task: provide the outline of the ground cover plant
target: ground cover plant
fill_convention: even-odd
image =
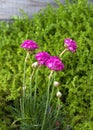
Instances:
[[[93,88],[93,48],[93,27],[92,23],[93,19],[93,5],[88,3],[89,1],[82,0],[78,0],[71,3],[68,2],[64,5],[57,1],[58,8],[56,8],[49,6],[44,10],[40,12],[31,19],[29,19],[25,14],[22,18],[18,18],[14,20],[11,24],[0,23],[0,115],[0,119],[1,129],[7,130],[8,126],[14,127],[11,125],[14,120],[13,113],[11,115],[11,106],[18,106],[18,99],[19,99],[22,86],[23,76],[23,66],[24,58],[26,54],[24,50],[19,47],[22,42],[26,39],[31,39],[37,42],[40,47],[38,51],[46,51],[53,55],[58,55],[63,49],[63,42],[66,37],[71,38],[77,41],[78,51],[74,55],[68,52],[64,55],[62,60],[65,65],[65,68],[63,72],[58,74],[57,79],[61,84],[60,89],[62,93],[62,102],[64,107],[63,111],[64,110],[67,114],[64,120],[64,129],[83,130],[92,130],[93,128]],[[47,69],[46,71],[42,69],[39,73],[42,78],[40,78],[39,82],[41,85],[41,96],[44,91],[45,86],[44,81],[44,73],[48,74]],[[26,84],[30,84],[29,83],[28,79],[30,75],[30,69],[31,61],[34,61],[34,57],[32,57],[27,64],[27,71]]]

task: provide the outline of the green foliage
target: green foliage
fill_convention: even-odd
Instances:
[[[0,23],[0,108],[2,108],[0,111],[0,118],[4,114],[4,119],[7,117],[6,123],[11,121],[8,121],[9,117],[5,116],[7,111],[10,111],[9,105],[13,105],[9,102],[16,100],[20,95],[20,91],[22,86],[23,74],[23,66],[25,54],[24,50],[20,48],[20,44],[26,39],[31,39],[36,41],[40,47],[38,51],[47,51],[53,55],[59,55],[64,48],[63,45],[63,40],[68,37],[73,39],[77,42],[78,48],[76,54],[72,54],[69,52],[63,55],[63,63],[65,64],[65,68],[64,72],[58,73],[58,79],[60,79],[61,84],[61,90],[63,94],[62,100],[64,104],[64,108],[68,113],[67,119],[65,119],[66,123],[70,125],[73,130],[92,130],[93,126],[92,121],[93,123],[93,64],[93,28],[93,4],[89,4],[84,0],[79,0],[71,4],[68,2],[64,5],[58,2],[58,8],[56,8],[49,6],[45,9],[41,11],[36,15],[35,14],[31,20],[26,15],[22,18],[18,18],[10,24],[4,23]],[[41,84],[41,94],[43,93],[45,85],[44,80],[43,82],[44,77],[44,73],[49,74],[49,71],[41,69],[43,70],[39,73],[42,77],[39,81]],[[30,75],[30,67],[28,67],[27,74],[28,74],[27,79]],[[34,60],[33,56],[27,65],[30,66],[32,59]],[[1,119],[0,121],[1,123],[3,124]],[[28,85],[28,80],[27,83]]]

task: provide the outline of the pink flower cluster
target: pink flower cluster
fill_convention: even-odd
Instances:
[[[60,59],[58,58],[60,57],[54,56],[50,56],[50,58],[46,61],[46,65],[49,69],[57,71],[60,71],[64,69],[64,65]]]
[[[69,38],[68,38],[64,40],[64,44],[66,48],[67,47],[69,51],[74,52],[76,52],[77,46],[76,42],[73,40]]]
[[[49,59],[50,55],[46,52],[40,52],[36,54],[35,57],[39,64],[41,65],[45,65],[46,61]]]
[[[31,51],[37,49],[38,47],[37,43],[35,41],[31,40],[27,39],[29,40],[25,40],[21,45],[21,47],[29,51]]]
[[[48,67],[50,69],[56,71],[60,71],[64,69],[64,65],[60,59],[56,56],[51,56],[46,52],[40,52],[36,54],[35,57],[38,62],[40,65],[44,65]]]
[[[40,65],[44,65],[48,67],[50,69],[56,71],[60,71],[64,69],[64,65],[60,59],[59,57],[55,56],[51,56],[49,53],[45,52],[38,52],[35,56],[35,58],[38,62]],[[32,51],[38,48],[38,46],[36,42],[32,40],[28,40],[30,39],[26,40],[21,44],[21,47],[29,51]],[[64,44],[67,49],[72,52],[76,52],[77,46],[75,41],[69,38],[68,38],[64,40]]]

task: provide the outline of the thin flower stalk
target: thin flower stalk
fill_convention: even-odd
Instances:
[[[50,104],[53,98],[54,90],[55,86],[53,84],[51,93],[49,103]],[[55,74],[54,72],[53,79],[53,83],[55,80]]]
[[[51,83],[51,79],[49,78],[47,91],[47,96],[46,105],[45,109],[44,116],[42,124],[41,130],[44,130],[44,127],[46,119],[47,112],[49,104],[49,96]]]
[[[25,61],[26,63],[29,55],[29,52],[27,52],[27,54],[25,58]]]
[[[54,71],[52,69],[48,77],[50,80],[52,76]]]
[[[25,58],[24,64],[24,68],[23,81],[22,94],[22,98],[21,102],[22,100],[21,106],[22,104],[21,109],[22,116],[23,120],[25,116],[24,114],[25,112],[24,113],[25,103],[25,96],[26,82],[26,64],[29,54],[29,52],[27,52],[27,54]]]
[[[61,53],[59,56],[60,57],[69,49],[65,48]]]
[[[57,104],[56,109],[57,107],[57,112],[55,117],[55,121],[57,119],[60,109],[61,109],[60,98],[57,99]]]
[[[32,108],[32,82],[35,71],[35,69],[34,67],[31,75],[30,78],[30,85],[29,83],[30,89],[29,94],[29,98],[30,104],[29,102],[30,106],[30,110],[33,111],[31,110]]]
[[[57,96],[57,100],[56,107],[57,111],[55,117],[54,123],[55,123],[59,114],[61,108],[61,104],[60,97]],[[59,92],[59,87],[57,91]]]
[[[35,78],[35,85],[34,98],[34,107],[33,107],[35,111],[36,101],[37,90],[38,84],[38,72],[40,67],[39,65],[36,71]]]

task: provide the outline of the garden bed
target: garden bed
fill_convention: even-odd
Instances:
[[[65,66],[64,70],[56,73],[56,79],[60,84],[60,92],[62,93],[62,97],[60,99],[61,103],[61,107],[60,114],[56,121],[58,126],[60,123],[60,129],[67,130],[92,130],[93,128],[93,96],[93,52],[93,4],[89,4],[87,0],[80,0],[77,2],[71,3],[67,2],[64,6],[63,4],[57,1],[58,9],[48,5],[44,10],[33,16],[32,20],[26,15],[24,13],[22,18],[16,17],[11,24],[2,22],[0,22],[0,118],[0,122],[1,126],[0,130],[6,130],[11,129],[15,130],[19,129],[40,130],[42,125],[39,121],[43,120],[44,116],[44,112],[39,109],[36,110],[35,117],[31,117],[28,111],[28,106],[26,109],[26,118],[30,118],[24,123],[20,113],[20,100],[22,95],[22,91],[24,71],[24,62],[26,54],[26,51],[20,47],[24,40],[30,39],[38,43],[39,48],[34,52],[36,53],[44,51],[49,53],[51,55],[55,56],[59,56],[64,48],[64,39],[69,38],[73,39],[77,44],[77,49],[75,53],[68,51],[63,55],[62,59],[61,59]],[[46,91],[46,85],[48,78],[47,78],[50,72],[44,65],[39,72],[38,80],[38,92],[36,93],[38,97],[39,107],[42,106],[44,107],[43,103],[47,100],[45,95]],[[35,56],[30,56],[26,66],[27,66],[26,73],[26,78],[25,82],[27,87],[27,95],[29,91],[29,79],[31,75],[32,70],[31,68],[31,64],[36,61]],[[44,130],[51,130],[57,128],[55,127],[51,128],[51,123],[55,117],[55,113],[54,109],[49,106],[49,110],[53,111],[51,118],[49,115],[49,121],[47,118]],[[52,107],[56,105],[57,102],[56,91],[55,89],[52,101],[53,105]],[[32,128],[31,123],[35,121],[35,125],[40,126]],[[22,123],[25,124],[23,129]],[[26,102],[28,99],[26,96]],[[34,80],[33,87],[35,82]],[[50,91],[51,94],[51,88]]]

